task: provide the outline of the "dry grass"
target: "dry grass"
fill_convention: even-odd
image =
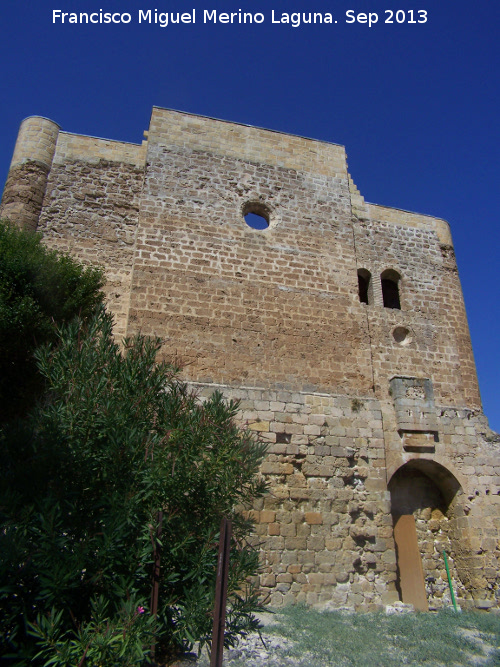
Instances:
[[[442,611],[438,613],[412,613],[388,615],[383,613],[361,614],[346,614],[339,612],[320,612],[297,605],[275,614],[263,632],[266,649],[255,635],[235,650],[226,653],[224,667],[261,667],[265,666],[288,667],[397,667],[403,665],[445,667],[487,667],[500,666],[500,617],[492,613]],[[205,659],[201,659],[200,667],[205,664]]]

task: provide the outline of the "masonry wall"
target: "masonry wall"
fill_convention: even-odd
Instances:
[[[371,389],[370,355],[365,319],[357,302],[355,258],[353,250],[349,195],[344,148],[321,143],[312,151],[310,141],[154,109],[148,136],[148,153],[134,271],[134,287],[131,297],[129,331],[161,334],[166,339],[165,354],[176,354],[185,360],[188,379],[269,387],[341,389],[365,392]],[[262,233],[248,227],[243,218],[244,206],[253,202],[265,205],[270,213],[271,226]]]
[[[434,394],[447,404],[480,408],[481,404],[463,299],[451,238],[446,222],[402,212],[397,216],[394,211],[368,204],[363,211],[357,211],[354,220],[358,265],[368,269],[375,278],[373,303],[366,308],[371,338],[376,391],[381,396],[387,396],[388,380],[392,375],[416,375],[433,378]],[[388,268],[401,274],[400,287],[401,310],[383,308],[379,277]],[[408,328],[408,338],[401,344],[394,339],[393,331],[396,326]]]
[[[107,279],[106,290],[108,303],[115,316],[115,332],[122,337],[126,332],[136,234],[139,216],[139,204],[144,179],[145,147],[98,139],[60,132],[47,185],[43,207],[38,226],[49,246],[70,252],[85,262],[98,264],[106,268]]]
[[[401,599],[397,584],[397,556],[394,543],[391,501],[389,464],[402,473],[401,482],[412,500],[407,511],[415,515],[430,609],[452,605],[443,556],[446,550],[458,603],[464,608],[476,607],[487,609],[498,605],[498,566],[500,518],[500,465],[498,461],[498,438],[490,433],[485,416],[466,410],[436,409],[439,437],[432,452],[406,452],[396,428],[393,401],[363,400],[340,395],[194,384],[202,397],[219,388],[227,397],[241,400],[240,421],[269,442],[269,454],[261,470],[271,486],[271,493],[255,505],[253,516],[257,523],[255,543],[261,544],[263,571],[257,583],[269,595],[273,606],[298,601],[334,608],[345,607],[368,611]]]
[[[499,443],[483,417],[460,284],[448,225],[443,220],[366,203],[349,177],[344,147],[154,107],[146,141],[137,145],[65,133],[47,119],[29,118],[22,125],[0,212],[20,224],[41,230],[47,244],[106,267],[108,302],[116,318],[116,336],[139,332],[163,337],[162,354],[183,359],[185,377],[205,396],[218,387],[229,398],[241,399],[240,421],[269,443],[269,454],[261,470],[270,483],[270,494],[255,505],[256,541],[261,547],[263,571],[257,582],[275,605],[299,601],[368,610],[399,599],[397,550],[393,538],[393,514],[413,513],[431,608],[449,603],[442,551],[447,551],[461,604],[486,608],[497,605],[500,513]],[[384,307],[380,277],[387,270],[398,276],[401,309]],[[268,217],[270,227],[261,231],[247,227],[243,215],[251,209]],[[371,274],[368,304],[359,302],[357,271]]]

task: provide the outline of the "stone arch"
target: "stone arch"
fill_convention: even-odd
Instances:
[[[419,458],[408,461],[392,475],[388,487],[391,494],[391,508],[393,519],[397,561],[397,581],[398,591],[403,602],[411,602],[417,609],[440,608],[450,599],[443,552],[446,551],[454,585],[455,596],[462,598],[469,597],[470,583],[467,571],[471,556],[463,529],[463,509],[464,495],[460,482],[447,468],[433,460]]]

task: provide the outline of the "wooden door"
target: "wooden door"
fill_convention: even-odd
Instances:
[[[418,545],[415,521],[413,514],[394,515],[394,537],[396,544],[396,548],[402,598],[402,602],[412,604],[417,611],[428,611],[428,606],[425,588],[424,576],[421,557]]]

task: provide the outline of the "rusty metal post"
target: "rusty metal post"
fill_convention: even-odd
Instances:
[[[210,667],[222,667],[226,609],[229,565],[230,546],[232,526],[230,520],[223,518],[221,522],[219,544],[216,586],[215,601],[213,619],[212,641]]]
[[[152,615],[157,616],[159,595],[160,567],[160,559],[161,555],[159,542],[162,532],[162,524],[163,512],[159,511],[157,515],[157,522],[156,535],[153,541],[153,550],[154,561],[153,566],[152,585],[150,609]],[[155,657],[155,643],[153,642],[151,649],[151,655],[154,662]]]

